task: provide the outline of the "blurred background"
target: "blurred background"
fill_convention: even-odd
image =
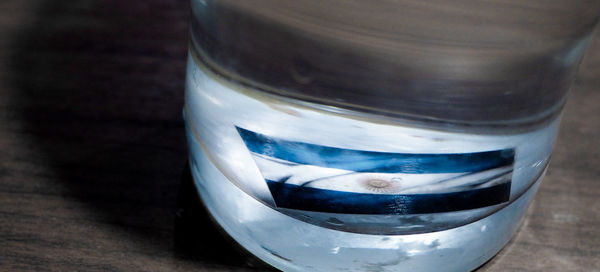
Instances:
[[[182,114],[185,65],[188,43],[189,0],[158,0],[136,1],[100,0],[63,1],[35,0],[2,0],[0,4],[0,271],[261,271],[269,269],[239,249],[214,226],[198,201],[192,184],[185,177],[186,151]],[[591,271],[600,268],[600,184],[600,159],[598,155],[600,142],[600,42],[596,37],[592,43],[580,68],[566,107],[560,134],[547,175],[520,231],[500,254],[482,267],[479,271]]]

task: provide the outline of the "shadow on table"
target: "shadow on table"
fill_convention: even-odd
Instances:
[[[242,268],[259,262],[240,252],[214,226],[195,198],[195,189],[189,181],[181,185],[182,199],[179,203],[189,206],[179,208],[178,228],[174,228],[177,195],[186,158],[184,131],[181,113],[183,97],[188,24],[188,0],[158,1],[87,0],[83,1],[39,1],[36,10],[37,18],[32,19],[29,26],[15,34],[10,66],[14,71],[12,83],[18,91],[15,100],[20,108],[24,141],[39,153],[34,160],[49,167],[57,175],[52,186],[61,188],[63,196],[85,204],[94,220],[128,233],[132,243],[154,252],[175,252],[174,257]],[[174,236],[178,241],[173,248]]]

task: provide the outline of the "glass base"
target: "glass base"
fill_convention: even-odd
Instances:
[[[190,162],[192,175],[202,201],[219,225],[236,241],[247,250],[269,264],[284,271],[440,271],[441,266],[446,271],[467,271],[475,269],[493,257],[507,243],[518,228],[525,212],[538,187],[543,175],[522,195],[504,208],[478,221],[459,227],[436,232],[406,235],[377,235],[352,233],[324,228],[298,220],[283,214],[263,204],[242,191],[225,177],[203,153],[198,146],[192,146],[193,155]]]

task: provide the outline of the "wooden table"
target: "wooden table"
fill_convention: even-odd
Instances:
[[[236,250],[214,227],[193,196],[193,186],[180,179],[187,158],[181,113],[187,37],[188,0],[142,1],[105,0],[56,1],[44,0],[2,0],[0,4],[0,271],[245,271],[266,269],[258,261]],[[600,41],[596,38],[583,63],[566,108],[559,138],[547,175],[523,226],[509,245],[495,258],[482,267],[480,271],[600,271],[600,119]],[[181,198],[176,202],[181,185]]]

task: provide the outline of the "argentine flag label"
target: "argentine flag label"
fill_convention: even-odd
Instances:
[[[280,139],[237,127],[238,132],[252,156],[266,183],[275,203],[275,208],[292,215],[302,212],[312,215],[336,214],[341,215],[367,215],[378,216],[435,214],[469,210],[501,204],[509,201],[515,153],[514,149],[489,150],[484,152],[439,154],[393,153],[348,149]]]

